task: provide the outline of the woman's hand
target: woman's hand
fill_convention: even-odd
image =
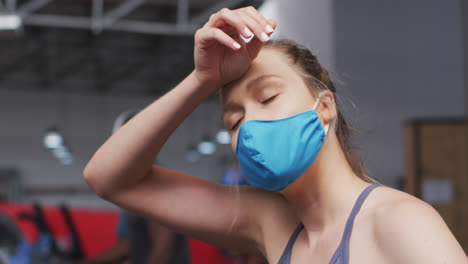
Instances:
[[[233,80],[240,78],[247,70],[251,62],[258,54],[261,48],[269,39],[269,37],[276,27],[276,22],[273,20],[267,20],[253,7],[239,8],[241,9],[231,10],[225,8],[212,15],[207,23],[195,33],[195,46],[194,53],[195,67],[194,74],[201,83],[206,83],[213,84],[209,87],[214,87],[218,89],[223,85]],[[254,35],[251,41],[247,43],[240,37],[240,33],[244,38],[249,39]]]

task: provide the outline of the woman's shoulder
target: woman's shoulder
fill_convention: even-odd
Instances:
[[[373,204],[373,221],[375,225],[375,230],[378,232],[393,229],[392,231],[409,231],[409,229],[423,220],[430,221],[443,221],[439,214],[432,206],[418,198],[407,193],[386,186],[382,186],[376,189],[377,190]]]
[[[377,188],[373,203],[373,220],[376,226],[376,230],[383,229],[387,229],[392,226],[404,230],[417,223],[421,220],[443,221],[439,214],[432,206],[418,198],[405,192],[384,186],[379,187],[381,188]]]
[[[374,195],[371,206],[376,214],[387,213],[396,209],[403,207],[408,207],[422,208],[431,207],[430,205],[418,198],[403,191],[398,190],[387,186],[381,185],[373,191]]]
[[[429,204],[411,195],[401,191],[383,186],[377,189],[373,200],[372,213],[372,218],[375,240],[381,250],[382,255],[386,256],[391,261],[398,263],[466,263],[466,256],[453,235],[438,212]]]

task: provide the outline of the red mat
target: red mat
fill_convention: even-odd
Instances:
[[[70,208],[70,213],[80,238],[85,256],[88,257],[93,256],[111,247],[117,241],[116,230],[119,218],[119,210],[113,210],[93,209],[81,208]],[[194,239],[189,239],[189,245],[191,260],[191,264],[227,264],[228,262],[224,260],[221,254],[221,249]],[[38,237],[38,231],[35,225],[31,221],[25,220],[19,220],[17,216],[19,212],[32,212],[32,205],[28,204],[20,204],[0,203],[0,212],[5,212],[13,218],[29,242],[35,241]],[[49,227],[55,239],[66,241],[69,234],[68,229],[59,208],[55,206],[43,206],[43,213]]]

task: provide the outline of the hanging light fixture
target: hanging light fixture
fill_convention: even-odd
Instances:
[[[218,144],[230,144],[231,142],[230,134],[229,133],[226,129],[223,128],[219,130],[216,135],[216,140]]]
[[[205,134],[202,138],[201,142],[199,143],[197,148],[199,153],[203,155],[213,155],[216,151],[216,144],[211,140],[209,135],[207,134]]]
[[[45,134],[43,142],[45,147],[49,149],[54,149],[59,147],[63,145],[64,142],[63,137],[58,131],[56,128],[51,128]]]
[[[64,165],[69,165],[73,163],[74,158],[68,146],[66,146],[64,138],[57,128],[53,127],[47,131],[43,139],[43,143],[46,148],[51,150],[54,157],[59,160],[60,163]]]
[[[0,14],[0,30],[15,30],[19,29],[22,24],[22,20],[21,19],[18,15],[4,14]]]
[[[72,163],[74,159],[72,154],[70,150],[65,146],[61,146],[52,150],[52,152],[55,158],[56,157],[59,161],[60,163],[64,165],[68,165]]]

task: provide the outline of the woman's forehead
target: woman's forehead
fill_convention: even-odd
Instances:
[[[280,52],[270,48],[266,49],[264,48],[252,62],[246,73],[241,78],[230,83],[222,88],[221,93],[223,103],[229,98],[238,93],[244,94],[249,86],[257,81],[256,83],[269,77],[274,77],[286,80],[291,78],[291,75],[297,75],[289,64],[286,56]]]

